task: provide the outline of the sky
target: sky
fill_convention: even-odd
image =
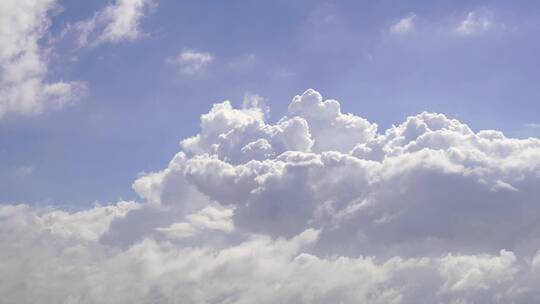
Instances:
[[[350,1],[238,1],[193,3],[181,1],[138,1],[131,21],[113,37],[103,36],[108,26],[116,20],[102,13],[116,2],[44,1],[36,28],[21,29],[18,35],[32,34],[34,52],[42,65],[39,77],[43,83],[73,82],[84,85],[85,90],[65,99],[61,105],[38,101],[39,111],[14,109],[7,111],[0,120],[0,190],[2,201],[59,204],[84,204],[136,198],[129,185],[138,173],[161,168],[178,148],[178,141],[199,131],[199,117],[214,103],[226,100],[240,106],[246,95],[259,95],[271,107],[270,120],[278,121],[293,96],[311,87],[341,102],[345,112],[356,113],[377,123],[383,130],[421,111],[439,112],[464,121],[476,130],[497,129],[516,137],[538,136],[540,94],[537,88],[540,44],[535,39],[538,30],[540,7],[535,1]],[[85,42],[81,24],[92,20],[95,27]],[[9,110],[8,101],[2,101],[1,108]]]
[[[4,0],[0,4],[0,298],[7,303],[175,303],[182,299],[190,303],[303,303],[532,303],[540,301],[537,287],[540,280],[540,189],[540,70],[540,2],[534,1],[203,1],[130,0],[69,1],[55,0]]]

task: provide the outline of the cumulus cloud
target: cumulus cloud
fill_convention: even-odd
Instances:
[[[495,130],[474,131],[465,124],[442,114],[422,112],[380,133],[374,123],[353,114],[343,113],[338,101],[325,99],[316,91],[311,89],[293,98],[286,115],[274,123],[266,121],[265,110],[259,102],[245,102],[243,108],[235,108],[228,100],[214,105],[201,119],[200,133],[181,142],[182,148],[164,170],[143,174],[132,185],[144,202],[126,202],[74,212],[44,209],[22,205],[4,205],[0,207],[0,293],[7,303],[36,302],[99,303],[165,303],[179,301],[198,303],[285,303],[530,303],[540,300],[536,286],[540,281],[540,189],[540,140],[510,138]]]
[[[207,52],[199,52],[192,50],[184,50],[179,54],[175,57],[168,58],[167,61],[168,63],[173,64],[179,66],[182,73],[190,75],[191,74],[195,74],[202,71],[208,65],[212,62],[214,58],[212,54]]]
[[[118,0],[109,4],[103,9],[95,13],[93,17],[86,20],[80,21],[68,28],[68,31],[73,30],[78,36],[78,44],[81,46],[95,46],[104,43],[116,43],[126,41],[132,41],[141,37],[142,33],[140,26],[143,18],[148,11],[154,4],[154,0]]]
[[[55,0],[24,1],[6,0],[0,2],[0,119],[9,114],[28,115],[36,115],[50,108],[60,108],[81,98],[85,92],[85,84],[77,81],[65,81],[51,82],[47,81],[48,67],[47,48],[41,40],[45,35],[50,24],[50,13],[58,8]]]
[[[413,14],[409,14],[408,16],[403,18],[399,20],[390,27],[390,32],[394,34],[404,34],[409,32],[413,30],[414,26],[414,21],[417,15]]]

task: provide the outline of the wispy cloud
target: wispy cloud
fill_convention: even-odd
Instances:
[[[34,167],[30,166],[22,166],[15,169],[15,175],[18,177],[24,177],[32,175],[34,171]]]
[[[78,35],[78,42],[80,46],[95,46],[104,43],[116,43],[124,41],[132,41],[137,39],[142,36],[142,32],[140,28],[140,24],[148,9],[155,5],[154,0],[117,0],[113,3],[109,3],[103,10],[96,12],[92,18],[78,22],[75,25],[68,27],[67,31],[75,31]]]
[[[0,120],[8,114],[31,115],[36,115],[50,108],[60,108],[81,98],[87,89],[85,83],[74,81],[66,81],[50,82],[46,81],[49,69],[47,52],[48,46],[41,39],[47,34],[50,23],[50,12],[58,9],[58,5],[55,1],[47,0],[1,0],[0,5]]]
[[[491,16],[485,12],[472,11],[467,13],[465,17],[459,24],[455,29],[455,32],[461,35],[465,36],[479,34],[488,30],[493,27],[494,23]]]
[[[394,23],[390,28],[390,32],[394,34],[404,34],[410,32],[414,29],[414,21],[416,17],[416,15],[412,13],[408,15],[408,16],[401,19]]]
[[[187,74],[195,74],[200,72],[206,68],[214,59],[214,57],[211,53],[207,52],[200,52],[193,50],[185,50],[176,56],[168,58],[167,61],[168,63],[176,65],[180,67],[182,73]]]

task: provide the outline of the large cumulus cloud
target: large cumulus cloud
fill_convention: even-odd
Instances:
[[[132,184],[143,202],[123,202],[73,213],[19,205],[3,205],[0,210],[1,241],[0,270],[3,274],[0,292],[6,303],[45,301],[63,303],[181,303],[429,303],[536,302],[540,296],[536,289],[540,274],[540,206],[540,140],[508,138],[498,131],[487,130],[475,132],[463,123],[437,113],[421,113],[383,132],[377,132],[377,125],[355,115],[343,113],[337,100],[325,100],[314,89],[293,98],[285,116],[273,124],[265,120],[265,111],[255,106],[236,109],[227,101],[217,104],[201,118],[201,132],[181,142],[182,149],[163,170],[144,174]]]

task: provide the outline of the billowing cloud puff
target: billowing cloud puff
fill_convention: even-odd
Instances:
[[[377,129],[377,125],[369,123],[366,119],[350,114],[342,114],[340,108],[340,104],[335,100],[324,100],[318,91],[310,89],[305,92],[300,96],[295,96],[288,108],[289,116],[303,117],[308,123],[310,131],[313,135],[314,143],[313,152],[331,151],[348,152],[353,148],[355,144],[362,143],[374,137]]]
[[[376,125],[358,116],[342,113],[338,101],[324,99],[313,89],[293,98],[286,115],[275,123],[266,121],[263,109],[254,104],[236,110],[228,101],[214,105],[208,114],[201,115],[201,132],[181,142],[182,149],[163,170],[142,175],[133,183],[133,189],[143,198],[143,203],[125,202],[72,213],[19,205],[4,205],[0,210],[0,271],[2,275],[0,293],[7,303],[30,303],[38,301],[66,303],[175,303],[407,303],[531,303],[540,300],[536,286],[540,278],[540,188],[540,140],[508,138],[498,131],[487,130],[476,132],[463,123],[442,114],[421,113],[379,134]]]
[[[182,147],[188,152],[200,155],[207,154],[214,155],[223,160],[234,163],[273,158],[286,151],[303,151],[307,152],[311,150],[313,143],[306,119],[300,117],[284,118],[274,125],[266,124],[264,120],[264,110],[259,108],[233,109],[229,101],[225,101],[222,103],[214,105],[210,112],[201,116],[201,133],[195,136],[182,141]]]

